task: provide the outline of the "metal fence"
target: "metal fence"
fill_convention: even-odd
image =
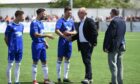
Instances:
[[[140,32],[140,22],[126,22],[126,31],[129,32]],[[102,31],[106,31],[107,27],[108,29],[109,22],[99,22],[99,30]]]
[[[126,31],[129,32],[140,32],[140,22],[126,22]],[[44,22],[45,31],[48,32],[54,32],[55,30],[55,26],[56,22]],[[109,24],[109,22],[99,22],[98,29],[99,27],[99,31],[105,32]],[[32,22],[23,22],[24,28],[24,32],[28,33],[30,29],[30,23]],[[1,23],[0,21],[0,33],[4,33],[7,25],[7,23],[5,22]],[[76,29],[78,27],[77,23],[75,23]]]

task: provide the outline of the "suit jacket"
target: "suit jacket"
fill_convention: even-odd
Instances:
[[[115,17],[114,17],[112,21],[110,23],[106,32],[105,31],[105,36],[103,46],[103,48],[104,52],[106,48],[109,52],[112,52],[120,50],[120,46],[121,47],[124,40],[124,38],[126,30],[126,25],[124,20],[123,19],[123,18],[117,16]]]
[[[98,32],[94,21],[90,18],[86,17],[83,27],[83,34],[85,38],[91,45],[92,46],[96,46],[97,44],[97,40]],[[80,23],[79,21],[77,31],[78,33],[72,37],[72,41],[77,40],[78,46],[79,51],[80,50],[79,46],[80,48],[79,41],[79,29]]]

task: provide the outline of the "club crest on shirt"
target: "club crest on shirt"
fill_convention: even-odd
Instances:
[[[22,37],[22,32],[15,32],[16,36],[20,37],[21,35]]]
[[[69,31],[71,31],[71,27],[67,26],[66,25],[66,29]]]
[[[13,29],[16,30],[16,28]]]

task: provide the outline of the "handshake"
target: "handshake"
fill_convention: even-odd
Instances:
[[[68,40],[68,41],[72,41],[72,36],[76,34],[78,32],[74,31],[65,31],[64,33],[63,31],[62,37]]]
[[[64,34],[61,36],[69,41],[72,41],[72,36],[68,36]]]

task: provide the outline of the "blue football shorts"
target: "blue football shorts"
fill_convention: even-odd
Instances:
[[[41,60],[41,62],[46,62],[46,47],[44,43],[32,43],[32,58],[34,62],[38,62],[38,60]]]
[[[14,50],[10,50],[9,48],[8,53],[8,63],[12,63],[14,60],[16,63],[20,63],[22,59],[23,51],[22,49]]]
[[[58,43],[58,57],[62,58],[63,57],[70,58],[72,53],[72,42],[68,42],[70,41],[60,39]]]

